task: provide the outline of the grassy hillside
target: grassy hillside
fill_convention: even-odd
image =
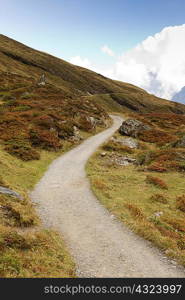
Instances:
[[[58,234],[50,230],[45,230],[40,223],[34,207],[29,198],[28,193],[34,186],[46,170],[48,165],[58,154],[46,151],[40,151],[41,159],[29,162],[24,162],[17,158],[12,159],[12,156],[0,148],[0,186],[8,187],[19,193],[23,198],[23,200],[11,196],[0,194],[0,277],[75,277],[75,265],[66,248],[61,238]]]
[[[114,102],[121,104],[126,110],[131,110],[144,112],[153,110],[154,111],[164,110],[179,113],[185,112],[185,106],[159,98],[149,94],[142,89],[130,84],[112,80],[94,72],[81,67],[75,66],[69,63],[45,53],[33,49],[0,34],[0,54],[1,90],[12,90],[22,88],[19,92],[19,97],[23,91],[28,89],[32,92],[35,84],[43,73],[45,74],[48,85],[60,92],[60,100],[66,97],[79,98],[80,96],[91,95],[110,94],[112,104],[114,107]],[[35,94],[37,95],[37,90],[34,90]]]

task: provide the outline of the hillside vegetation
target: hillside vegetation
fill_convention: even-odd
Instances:
[[[185,266],[185,188],[184,184],[185,176],[185,143],[182,142],[185,135],[185,115],[158,113],[141,114],[131,113],[128,118],[140,121],[144,124],[151,127],[150,129],[141,131],[134,140],[138,144],[138,148],[130,148],[119,142],[120,139],[124,140],[129,137],[118,132],[114,135],[114,139],[105,143],[89,161],[87,166],[87,170],[91,183],[92,188],[97,197],[110,211],[114,215],[138,234],[150,241],[164,251],[167,256],[169,256]],[[125,157],[134,163],[124,165]]]
[[[0,194],[0,256],[0,277],[75,277],[75,266],[63,243],[56,233],[44,230],[40,224],[38,217],[28,195],[31,190],[47,169],[50,162],[59,155],[70,149],[87,137],[109,126],[110,120],[108,113],[134,114],[133,117],[155,125],[154,131],[140,137],[144,147],[132,155],[139,156],[138,160],[143,162],[143,166],[149,173],[156,171],[148,169],[158,166],[159,160],[163,164],[162,168],[166,170],[165,177],[171,176],[170,169],[178,176],[182,176],[183,163],[174,158],[174,152],[165,148],[167,142],[175,142],[179,135],[178,126],[184,123],[185,106],[180,104],[162,99],[149,94],[142,89],[133,85],[109,79],[101,75],[86,69],[78,67],[46,53],[35,50],[0,34],[0,186],[9,188],[17,192],[22,196],[23,200],[15,197]],[[126,169],[119,168],[119,176],[112,177],[116,190],[120,188],[120,182],[125,176]],[[130,181],[130,188],[146,175],[134,168],[131,173],[138,178]],[[108,189],[110,177],[106,183],[100,183],[99,187],[103,193],[104,185]],[[150,161],[144,158],[151,149],[153,151],[150,157]],[[118,168],[112,167],[108,169],[107,176]],[[104,171],[104,166],[95,170],[99,174]],[[98,157],[94,164],[93,169],[100,162]],[[112,205],[118,200],[113,194],[113,198]],[[168,201],[176,201],[172,197],[170,193]],[[178,237],[179,244],[183,247],[182,239]],[[158,139],[159,129],[163,132]],[[169,159],[164,160],[164,155],[168,155]],[[121,150],[115,148],[112,152]],[[159,115],[162,111],[164,116]],[[165,123],[168,128],[164,127]],[[173,159],[173,163],[169,163]]]
[[[64,97],[78,98],[76,96],[83,96],[105,94],[110,94],[112,103],[116,102],[120,104],[128,110],[140,111],[144,112],[153,110],[154,111],[165,110],[180,113],[185,112],[185,108],[184,105],[179,104],[162,99],[149,94],[142,89],[130,84],[112,80],[94,72],[81,67],[75,66],[63,60],[33,49],[24,45],[5,36],[0,35],[0,59],[1,85],[4,81],[4,90],[8,89],[9,90],[21,88],[28,88],[32,89],[33,85],[39,80],[41,74],[46,74],[47,83],[52,86],[53,89],[58,88],[62,99],[58,99],[58,105]],[[31,99],[35,95],[30,95]],[[9,75],[11,79],[7,79]]]

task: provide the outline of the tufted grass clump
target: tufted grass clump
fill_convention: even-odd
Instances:
[[[164,195],[162,194],[153,194],[150,198],[151,201],[157,202],[165,204],[169,203],[168,202],[168,201]]]

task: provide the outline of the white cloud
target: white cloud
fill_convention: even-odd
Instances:
[[[72,57],[69,61],[71,63],[75,65],[81,66],[82,67],[91,69],[92,67],[92,65],[88,58],[82,58],[79,56],[74,56],[76,57]]]
[[[149,37],[132,49],[122,54],[112,68],[111,76],[112,78],[132,83],[141,87],[164,98],[171,99],[174,93],[180,90],[185,84],[185,24],[180,26],[172,26],[164,28],[161,32]],[[110,76],[110,72],[106,75]]]
[[[101,46],[101,51],[106,54],[112,57],[116,56],[115,55],[113,51],[106,45],[105,44],[102,48]]]
[[[115,56],[114,52],[105,45],[100,49],[105,53],[116,58],[115,63],[104,68],[93,65],[87,58],[82,58],[78,56],[71,58],[70,62],[90,69],[110,78],[132,83],[145,89],[149,92],[167,99],[172,99],[174,94],[180,90],[181,88],[185,86],[185,24],[178,26],[172,26],[164,28],[161,32],[157,33],[153,36],[150,36],[135,47],[129,50],[118,57]]]

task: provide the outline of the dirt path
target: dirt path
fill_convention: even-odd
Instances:
[[[171,262],[159,251],[148,242],[140,238],[133,233],[112,217],[109,213],[97,200],[91,191],[89,183],[85,173],[85,165],[88,159],[98,146],[113,134],[121,124],[122,118],[114,116],[114,126],[90,138],[74,149],[54,161],[42,179],[37,185],[31,195],[34,202],[38,203],[38,211],[43,222],[44,226],[51,227],[61,232],[75,260],[77,267],[77,275],[80,277],[185,277],[184,268],[178,266]]]

